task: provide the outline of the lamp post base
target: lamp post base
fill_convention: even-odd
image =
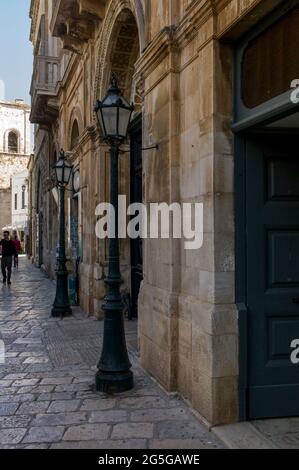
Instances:
[[[132,371],[122,372],[115,372],[117,373],[110,372],[106,372],[98,371],[96,375],[96,391],[101,392],[108,394],[121,393],[134,389],[134,380]]]
[[[69,307],[58,307],[54,306],[51,312],[51,316],[54,318],[68,317],[72,316],[72,309]]]
[[[68,273],[64,266],[65,260],[63,259],[59,261],[62,263],[62,267],[60,266],[56,273],[57,278],[56,285],[56,295],[52,310],[52,317],[68,317],[72,315],[72,310],[70,304],[68,290]]]

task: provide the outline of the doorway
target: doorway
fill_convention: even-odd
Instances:
[[[130,138],[130,178],[131,182],[130,187],[130,197],[131,203],[143,203],[142,178],[142,118],[140,113],[132,122],[129,130]],[[143,279],[143,245],[141,237],[130,241],[130,253],[131,275],[131,311],[130,315],[133,319],[138,317],[138,299],[141,283]]]
[[[43,256],[43,239],[44,233],[43,226],[44,220],[43,216],[43,212],[40,211],[37,216],[38,224],[37,233],[38,253],[38,265],[40,269],[42,267],[44,263]]]
[[[241,366],[240,387],[244,389],[244,397],[240,400],[246,402],[246,419],[272,418],[277,417],[299,416],[299,365],[293,364],[291,358],[293,341],[299,338],[299,171],[298,136],[284,133],[248,135],[237,139],[237,170],[236,174],[237,194],[236,206],[237,216],[237,299],[245,303],[240,314],[240,348]]]

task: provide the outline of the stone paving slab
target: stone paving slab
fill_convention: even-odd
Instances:
[[[22,258],[19,271],[14,273],[12,288],[0,286],[0,339],[4,340],[6,348],[6,363],[0,366],[0,448],[50,449],[132,449],[163,448],[180,449],[223,448],[224,444],[199,421],[184,402],[178,398],[170,397],[141,369],[135,348],[136,342],[136,322],[126,322],[127,340],[135,378],[135,389],[120,395],[110,396],[95,392],[94,378],[101,351],[103,324],[94,318],[87,318],[80,309],[75,308],[73,317],[63,320],[49,318],[55,292],[55,285],[46,275]]]
[[[214,433],[223,441],[228,448],[233,449],[246,449],[250,450],[261,449],[299,449],[299,418],[283,418],[279,419],[271,419],[240,423],[216,427],[213,428]]]

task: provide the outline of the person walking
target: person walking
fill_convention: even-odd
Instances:
[[[13,257],[17,257],[17,252],[14,244],[12,240],[10,240],[8,231],[4,231],[3,236],[4,237],[0,242],[0,246],[2,254],[1,267],[3,278],[3,283],[6,284],[11,285],[11,277]]]
[[[17,255],[14,259],[14,268],[18,268],[18,257],[22,250],[21,242],[20,241],[16,233],[13,234],[13,238],[12,240],[15,246],[15,247],[17,254]]]

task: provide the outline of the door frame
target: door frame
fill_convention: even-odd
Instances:
[[[142,139],[143,141],[143,116],[141,111],[133,118],[130,124],[129,131],[128,131],[130,138],[135,135],[141,133]],[[130,240],[130,272],[131,294],[131,307],[129,315],[129,319],[136,318],[133,315],[133,295],[132,297],[133,289],[133,282],[132,263],[132,259],[133,249],[132,247],[133,243],[137,243],[137,240]],[[134,170],[132,162],[132,157],[133,147],[130,141],[130,203],[132,203],[134,192]],[[142,254],[142,268],[143,266],[143,252]],[[138,319],[138,309],[136,313]],[[144,163],[141,163],[142,168]],[[142,155],[142,148],[141,150],[141,157]],[[143,200],[139,201],[143,203]]]
[[[44,262],[44,246],[43,242],[44,228],[44,215],[42,210],[40,210],[38,214],[38,267],[40,268],[43,266]]]
[[[247,190],[246,183],[246,146],[245,148],[246,137],[243,135],[236,134],[234,139],[235,153],[234,179],[235,181],[235,198],[234,202],[235,208],[235,259],[236,263],[235,274],[235,300],[238,312],[239,342],[239,421],[246,421],[248,417],[248,403],[249,405],[248,394],[249,380],[248,373],[248,362],[249,340],[248,335],[249,329],[248,318],[247,295],[247,239],[246,228],[247,218],[246,207],[247,199],[246,194]]]

